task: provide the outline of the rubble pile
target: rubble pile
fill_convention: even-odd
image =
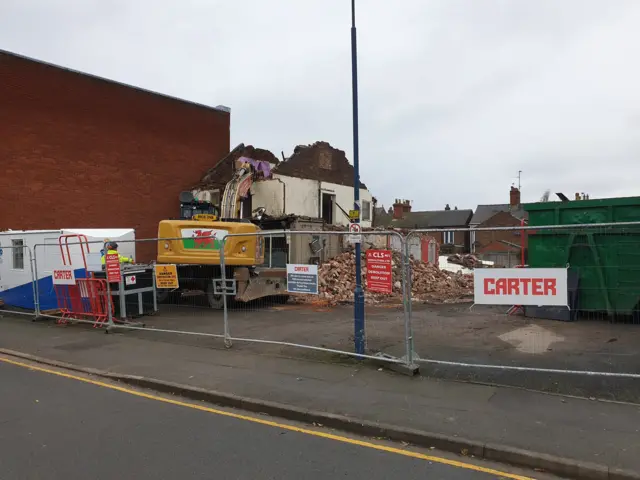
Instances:
[[[454,274],[440,270],[437,266],[417,260],[411,259],[412,299],[432,303],[447,303],[455,301],[473,294],[473,276],[459,273]],[[342,254],[321,265],[318,270],[319,294],[320,299],[332,305],[343,303],[353,302],[355,283],[355,254],[351,251]],[[366,261],[363,253],[362,262],[362,283],[365,293],[365,303],[370,304],[402,301],[402,261],[400,253],[394,252],[392,259],[392,268],[393,294],[385,294],[367,291],[366,282]],[[317,301],[318,297],[311,295],[295,296],[299,302],[312,302]]]
[[[455,255],[450,255],[447,259],[449,263],[457,264],[471,269],[476,268],[483,268],[484,266],[481,260],[472,254],[453,254]]]

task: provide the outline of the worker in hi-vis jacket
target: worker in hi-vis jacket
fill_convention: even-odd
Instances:
[[[106,246],[107,250],[106,254],[117,254],[120,261],[120,263],[133,263],[133,259],[119,254],[118,249],[118,244],[115,242],[109,242]],[[101,259],[102,265],[105,265],[106,257],[103,250],[103,254]]]

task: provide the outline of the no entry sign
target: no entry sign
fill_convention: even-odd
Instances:
[[[384,293],[392,293],[393,286],[392,281],[392,255],[391,251],[385,250],[370,250],[366,251],[366,263],[367,267],[366,282],[366,286],[369,291]]]
[[[557,268],[522,268],[500,269],[487,269],[479,268],[474,270],[474,304],[499,305],[561,306],[568,306],[567,269]]]

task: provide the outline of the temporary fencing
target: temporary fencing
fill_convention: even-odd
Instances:
[[[404,314],[404,284],[402,262],[402,249],[394,253],[391,247],[395,244],[402,245],[404,239],[397,232],[378,231],[355,235],[342,231],[264,231],[254,234],[230,234],[225,237],[222,261],[223,278],[217,291],[222,295],[224,313],[229,330],[229,340],[259,344],[277,354],[289,354],[292,348],[303,348],[316,352],[307,354],[314,357],[336,354],[398,362],[406,353],[406,333],[408,318]],[[364,332],[367,347],[365,354],[354,354],[354,345],[359,327],[354,320],[354,294],[356,287],[355,244],[360,243],[362,271],[361,283],[366,311],[366,328]],[[237,265],[244,256],[258,258],[258,267],[252,270]]]
[[[633,396],[638,396],[640,331],[636,325],[640,319],[640,222],[617,222],[612,223],[541,226],[518,225],[469,229],[430,229],[410,231],[406,238],[407,253],[420,237],[435,238],[441,248],[437,260],[440,272],[447,272],[451,284],[462,284],[468,288],[457,302],[440,305],[425,305],[415,301],[415,288],[409,288],[410,301],[412,360],[421,364],[426,371],[436,375],[461,379],[500,383],[577,394],[587,388],[580,377],[606,377],[606,396],[622,400],[632,389],[619,381],[635,380]],[[553,286],[557,293],[557,299],[547,295],[546,286]],[[409,277],[414,287],[416,276],[413,271]]]
[[[77,322],[135,331],[134,335],[163,335],[167,341],[195,342],[275,354],[322,358],[349,356],[412,365],[418,363],[428,372],[441,376],[536,387],[539,381],[548,389],[561,388],[570,376],[638,380],[640,331],[632,323],[640,321],[640,221],[562,226],[528,226],[517,223],[507,227],[413,230],[403,234],[393,231],[368,231],[356,236],[344,231],[312,231],[266,230],[251,234],[229,234],[211,242],[198,238],[187,241],[194,251],[217,258],[202,263],[123,266],[118,282],[108,282],[99,262],[102,245],[68,237],[34,246],[33,255],[27,245],[2,245],[4,262],[22,266],[21,290],[3,288],[0,297],[5,300],[5,311],[52,317],[62,322]],[[510,285],[533,286],[542,268],[564,272],[565,305],[541,305],[509,296]],[[353,353],[358,326],[354,319],[354,293],[356,286],[355,243],[361,244],[362,279],[365,303],[365,354]],[[157,239],[135,240],[136,244],[152,242],[161,250],[170,249],[173,241],[185,245],[185,238]],[[478,290],[478,280],[491,282],[491,292]],[[539,375],[529,379],[523,372]],[[566,379],[557,383],[557,374]]]

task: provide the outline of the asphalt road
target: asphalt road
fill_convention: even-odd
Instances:
[[[0,475],[3,480],[66,480],[78,478],[105,479],[134,478],[138,480],[155,479],[316,479],[321,480],[342,478],[375,480],[392,478],[413,479],[481,479],[502,478],[495,474],[463,468],[329,439],[159,401],[53,374],[32,370],[0,361]]]

